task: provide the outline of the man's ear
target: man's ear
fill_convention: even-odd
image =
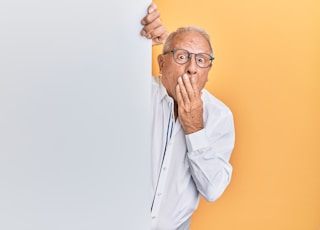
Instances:
[[[208,68],[208,72],[210,72],[211,68],[212,70],[213,63],[211,63]]]
[[[159,54],[158,57],[158,63],[160,75],[162,73],[162,69],[164,65],[164,58],[165,58],[163,54]]]

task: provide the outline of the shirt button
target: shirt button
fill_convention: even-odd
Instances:
[[[163,169],[163,171],[166,171],[167,167],[164,166]]]
[[[156,217],[157,216],[152,216],[152,219],[155,219]]]
[[[161,196],[163,194],[160,192],[156,195]]]

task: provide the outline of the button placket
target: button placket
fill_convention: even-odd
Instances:
[[[155,197],[154,203],[152,211],[152,219],[156,219],[156,217],[159,212],[162,200],[164,197],[165,186],[167,178],[167,170],[168,170],[171,159],[172,151],[172,144],[168,144],[168,147],[166,151],[166,156],[164,159],[163,164],[159,177],[159,183],[156,191],[155,192],[156,196]]]

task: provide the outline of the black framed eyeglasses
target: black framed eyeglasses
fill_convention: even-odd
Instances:
[[[183,49],[175,49],[164,53],[164,55],[168,54],[170,52],[172,53],[173,60],[178,64],[184,64],[188,62],[192,57],[192,54],[194,54],[196,63],[200,68],[205,68],[209,67],[214,59],[214,57],[209,54],[205,53],[199,53],[195,54]]]

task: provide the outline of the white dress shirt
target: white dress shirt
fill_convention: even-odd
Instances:
[[[232,168],[229,161],[234,145],[234,130],[233,117],[231,111],[220,101],[205,90],[202,91],[202,97],[204,109],[204,129],[186,136],[180,124],[179,119],[174,120],[174,101],[167,93],[162,84],[155,79],[152,80],[152,103],[153,108],[152,115],[152,184],[151,225],[151,230],[188,230],[190,225],[190,219],[192,214],[198,206],[200,194],[208,201],[213,201],[220,197],[231,180]]]

